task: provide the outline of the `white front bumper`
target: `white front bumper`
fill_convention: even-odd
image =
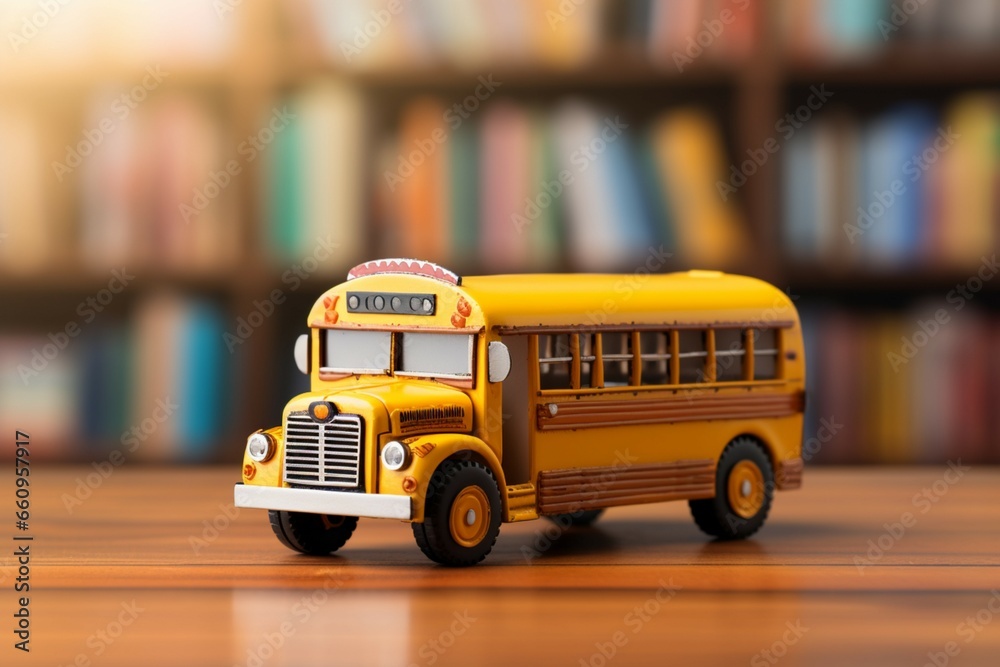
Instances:
[[[411,498],[407,496],[278,487],[269,487],[237,484],[234,491],[235,507],[247,508],[290,511],[332,515],[410,520],[412,516]]]

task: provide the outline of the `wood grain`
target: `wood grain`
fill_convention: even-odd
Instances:
[[[611,509],[593,529],[562,531],[546,521],[504,525],[494,552],[481,567],[455,571],[431,565],[414,545],[408,525],[365,519],[341,555],[324,559],[294,555],[273,538],[262,511],[233,512],[230,493],[238,469],[145,468],[124,466],[98,485],[82,503],[68,505],[88,478],[100,480],[92,468],[33,469],[32,652],[28,657],[12,649],[10,616],[14,602],[10,549],[0,561],[1,664],[92,665],[665,665],[922,665],[952,642],[961,652],[948,661],[953,665],[997,665],[1000,648],[1000,602],[1000,532],[1000,470],[976,467],[957,477],[946,468],[806,470],[802,490],[778,494],[768,523],[753,541],[711,543],[696,530],[682,502]],[[129,607],[140,610],[126,628],[116,626]],[[979,613],[978,630],[966,624]]]

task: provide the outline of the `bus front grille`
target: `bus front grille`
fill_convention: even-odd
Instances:
[[[288,417],[285,430],[284,481],[292,485],[300,486],[344,488],[357,488],[361,481],[361,463],[363,432],[363,420],[358,414],[337,414],[330,422],[317,423],[304,413],[292,413]]]

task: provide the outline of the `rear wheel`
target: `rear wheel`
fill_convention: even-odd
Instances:
[[[496,480],[487,468],[478,463],[466,461],[457,462],[446,461],[435,473],[428,487],[423,523],[411,523],[415,539],[422,552],[433,561],[449,566],[469,566],[480,562],[492,549],[498,535],[501,519],[501,500]]]
[[[341,516],[270,510],[269,518],[272,529],[280,541],[289,548],[302,553],[314,555],[324,555],[337,551],[348,541],[358,524],[358,517],[348,516]]]
[[[591,526],[604,513],[604,509],[594,509],[592,510],[580,510],[576,512],[551,515],[547,515],[546,518],[561,526],[585,527]]]
[[[758,531],[764,523],[770,508],[774,487],[772,467],[767,455],[758,442],[750,438],[737,438],[728,445],[720,458],[716,478],[716,494],[714,498],[688,501],[695,522],[703,532],[715,537],[728,540],[746,538]]]

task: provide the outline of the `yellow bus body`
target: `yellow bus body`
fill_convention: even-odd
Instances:
[[[264,463],[245,456],[242,482],[246,487],[290,487],[283,474],[285,433],[291,418],[307,420],[311,404],[324,401],[342,414],[359,415],[364,437],[360,450],[358,493],[409,498],[408,521],[423,522],[425,499],[432,476],[444,460],[474,460],[491,471],[499,487],[504,522],[627,504],[683,499],[704,499],[716,496],[716,469],[725,448],[740,437],[752,439],[766,454],[776,490],[798,488],[801,479],[805,368],[801,326],[795,307],[785,293],[758,279],[705,271],[657,275],[504,275],[465,277],[451,282],[405,270],[405,263],[392,270],[374,270],[329,289],[315,303],[308,317],[311,391],[288,401],[281,425],[264,431],[274,441],[274,454]],[[331,373],[321,370],[323,332],[329,330],[459,333],[472,335],[472,376],[466,379],[426,378],[385,373]],[[434,295],[433,314],[358,312],[348,302],[355,295]],[[489,382],[491,344],[499,342],[510,352],[511,374],[503,381]],[[380,450],[394,440],[409,449],[407,467],[393,472],[380,463]],[[738,377],[721,365],[727,355],[737,359]],[[685,352],[681,341],[695,341],[696,352]],[[689,376],[694,364],[702,366],[697,378]],[[647,343],[659,347],[646,358]],[[563,344],[563,357],[550,351]]]

